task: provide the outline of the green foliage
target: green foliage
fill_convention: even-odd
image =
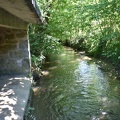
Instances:
[[[86,50],[86,52],[94,56],[99,57],[103,57],[108,59],[114,62],[119,63],[120,61],[120,21],[120,4],[119,0],[87,0],[82,1],[78,0],[37,0],[39,6],[41,10],[44,25],[40,26],[32,25],[32,30],[30,30],[30,35],[31,49],[33,61],[37,61],[41,64],[40,62],[44,57],[35,58],[38,56],[47,55],[55,50],[59,45],[58,40],[62,42],[63,43],[68,44],[76,49],[82,49]]]
[[[116,61],[119,62],[120,50],[119,46],[120,46],[119,40],[120,38],[120,4],[119,0],[94,0],[96,1],[90,0],[86,0],[82,1],[76,0],[55,0],[51,0],[52,7],[50,8],[49,9],[49,20],[47,26],[46,32],[50,35],[60,39],[64,43],[66,43],[75,48],[78,49],[84,48],[89,54],[96,56],[108,58],[116,62]],[[81,38],[85,38],[82,41]]]
[[[116,61],[119,62],[118,56],[119,58],[120,54],[120,47],[119,49],[120,44],[119,40],[120,36],[120,18],[120,12],[119,10],[120,6],[120,2],[117,0],[108,0],[102,1],[104,0],[98,0],[100,1],[96,2],[92,5],[91,4],[89,8],[87,5],[87,8],[86,13],[88,9],[88,11],[89,15],[85,18],[88,19],[89,25],[90,23],[92,27],[89,27],[89,28],[86,26],[83,27],[87,34],[86,33],[88,39],[86,41],[86,45],[88,52],[96,56],[103,56],[112,60],[116,62]]]
[[[44,61],[45,57],[46,56],[47,56],[52,53],[59,52],[59,47],[60,45],[57,39],[47,35],[45,32],[46,27],[44,26],[46,25],[35,25],[31,24],[29,27],[29,33],[30,45],[31,49],[32,63],[35,68],[39,67],[39,69],[42,65]]]

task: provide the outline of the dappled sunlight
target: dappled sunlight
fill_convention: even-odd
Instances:
[[[102,113],[98,116],[92,116],[92,120],[102,120],[106,119],[106,117],[107,113],[105,112],[100,112]]]
[[[2,88],[0,94],[1,92],[1,96],[7,96],[13,94],[14,96],[15,92],[12,90],[14,89],[8,89],[8,90],[7,92],[5,88]],[[3,92],[2,93],[2,91],[3,91]]]
[[[91,60],[93,59],[87,56],[83,56],[82,59],[85,60]]]
[[[6,120],[13,120],[11,119],[18,120],[20,118],[16,113],[16,111],[15,111],[13,106],[7,105],[2,105],[0,108],[0,112],[1,116],[3,113],[4,115],[3,119]],[[8,111],[6,113],[3,111]]]
[[[53,70],[57,68],[57,66],[52,66],[54,67],[49,67],[48,70]]]
[[[32,89],[34,93],[34,95],[38,95],[41,89],[41,87],[32,87]]]
[[[62,54],[60,55],[62,56],[66,56],[66,54],[64,53]]]
[[[81,58],[77,58],[76,60],[77,62],[81,61]]]
[[[92,58],[87,56],[81,55],[85,53],[83,52],[79,52],[79,54],[77,53],[76,55],[80,55],[80,57],[76,58],[75,61],[78,62],[85,60],[86,61],[92,61]]]
[[[74,63],[78,60],[71,60],[70,63]]]
[[[17,103],[17,99],[16,98],[12,98],[12,99],[7,96],[3,97],[0,97],[1,104],[0,102],[0,104],[2,105],[5,104],[3,105],[7,104],[10,104],[15,105]]]
[[[79,55],[85,55],[85,51],[81,51],[77,53],[81,54]]]
[[[101,100],[103,102],[107,102],[108,98],[106,97],[102,97]]]
[[[42,74],[45,76],[49,75],[49,71],[42,71]]]
[[[22,76],[13,77],[3,76],[5,77],[0,77],[0,112],[1,116],[0,117],[4,119],[5,120],[10,120],[14,119],[15,120],[22,119],[23,115],[24,115],[25,108],[27,101],[29,93],[29,89],[31,85],[31,81],[30,78],[29,78]]]

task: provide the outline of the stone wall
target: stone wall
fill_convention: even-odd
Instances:
[[[8,28],[0,27],[0,76],[3,75],[16,75],[18,74],[23,75],[21,74],[28,75],[30,72],[30,56],[29,41],[27,37],[27,31],[25,30],[10,29]]]

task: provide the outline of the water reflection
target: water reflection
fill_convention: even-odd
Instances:
[[[44,70],[47,71],[48,69],[48,73],[41,82],[40,86],[37,92],[37,89],[34,96],[34,102],[33,104],[36,110],[35,112],[36,120],[119,120],[120,118],[120,82],[116,80],[111,80],[113,79],[109,78],[108,74],[103,72],[95,62],[95,61],[90,58],[89,57],[74,53],[75,52],[70,49],[71,50],[64,50],[61,55],[55,55],[51,56],[50,60],[45,65],[45,66]]]

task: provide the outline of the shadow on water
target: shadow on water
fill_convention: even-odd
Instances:
[[[44,68],[44,72],[45,76],[44,77],[41,81],[40,86],[36,88],[34,88],[34,98],[33,105],[35,109],[34,113],[36,117],[36,120],[119,120],[120,118],[120,81],[109,76],[109,72],[104,71],[99,64],[97,64],[96,60],[94,60],[84,55],[79,53],[75,53],[73,50],[65,48],[61,54],[59,55],[55,55],[51,56],[51,59],[45,63]]]

